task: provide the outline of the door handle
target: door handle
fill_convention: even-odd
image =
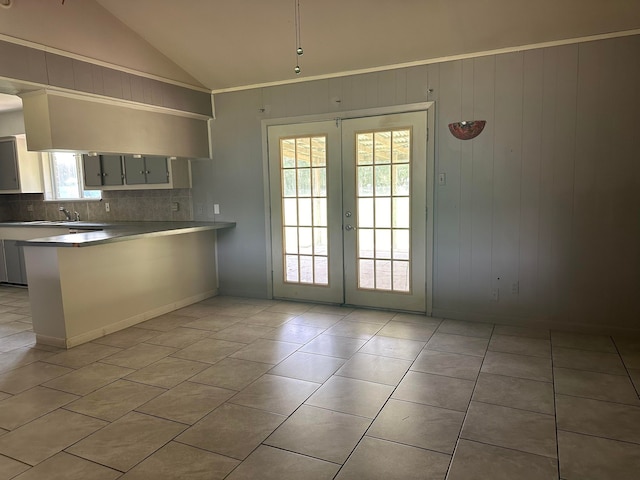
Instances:
[[[357,229],[355,227],[349,224],[347,225],[345,225],[345,230],[349,231]]]

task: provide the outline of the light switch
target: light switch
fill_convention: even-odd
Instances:
[[[446,185],[446,173],[440,173],[438,177],[438,183],[441,187],[442,186]]]

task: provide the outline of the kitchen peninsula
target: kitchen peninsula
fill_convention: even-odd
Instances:
[[[82,222],[41,222],[41,226],[67,226],[73,233],[19,241],[18,245],[23,246],[34,329],[38,343],[68,348],[81,344],[216,295],[218,286],[215,247],[217,230],[235,227],[234,222],[128,222],[108,224],[90,224]],[[22,226],[36,228],[33,222]]]

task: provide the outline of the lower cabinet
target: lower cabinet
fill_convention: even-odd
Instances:
[[[8,283],[24,285],[27,285],[27,279],[24,256],[24,252],[21,246],[16,245],[17,240],[2,240],[2,247],[4,258],[4,264],[5,268],[3,280]]]

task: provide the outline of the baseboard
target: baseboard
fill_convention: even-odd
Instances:
[[[640,333],[640,328],[635,328],[612,325],[596,325],[587,323],[568,320],[563,320],[550,317],[524,317],[497,315],[441,309],[433,308],[432,317],[465,321],[487,323],[491,323],[503,325],[546,329],[560,331],[567,331],[579,333],[606,335],[615,335],[636,334]]]
[[[211,290],[155,308],[151,310],[118,321],[101,328],[92,330],[75,336],[64,339],[64,338],[49,337],[41,335],[36,335],[36,339],[37,343],[64,348],[71,348],[124,329],[165,314],[185,307],[217,295],[217,290]]]
[[[67,348],[66,342],[64,338],[52,337],[47,336],[38,334],[36,334],[36,343],[39,344],[57,347],[60,348]]]

